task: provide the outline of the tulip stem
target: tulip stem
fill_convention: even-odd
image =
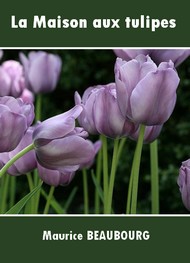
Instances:
[[[88,182],[87,173],[86,169],[82,169],[83,179],[83,186],[84,202],[84,214],[88,214],[89,212],[89,204],[88,189]]]
[[[43,214],[48,214],[49,210],[50,204],[51,203],[55,188],[56,187],[52,186],[50,188],[49,195],[48,195],[46,203]]]
[[[98,153],[97,161],[96,172],[96,179],[99,186],[101,182],[102,163],[102,149],[100,149]],[[95,191],[95,214],[99,214],[100,212],[100,201],[99,192],[96,186]]]
[[[11,165],[24,155],[30,151],[34,149],[34,145],[33,143],[29,145],[28,146],[18,153],[4,165],[0,171],[0,178],[6,173],[9,167],[11,167]]]
[[[36,97],[36,103],[35,118],[36,122],[41,120],[41,115],[42,101],[42,95],[40,94],[39,93]]]
[[[106,136],[102,135],[101,137],[102,143],[103,159],[103,181],[104,197],[104,213],[106,213],[107,198],[108,194],[108,179],[109,181],[108,174],[108,153],[107,144],[107,140]]]
[[[159,214],[159,183],[158,166],[158,151],[157,140],[156,140],[150,144],[150,150],[151,168],[151,192],[152,210],[152,214]]]
[[[110,178],[109,186],[108,191],[108,195],[106,209],[106,213],[109,214],[111,213],[112,209],[112,204],[113,192],[115,177],[117,165],[118,159],[118,153],[119,139],[115,139],[114,141],[114,145],[112,161],[111,171]]]
[[[139,177],[140,165],[141,157],[143,142],[144,137],[145,127],[144,125],[141,125],[138,139],[134,156],[132,167],[132,187],[131,204],[131,214],[136,214],[137,210],[137,205],[138,187]]]

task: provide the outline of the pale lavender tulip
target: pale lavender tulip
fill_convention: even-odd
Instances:
[[[116,89],[115,83],[111,83],[106,85],[100,85],[93,87],[88,88],[84,93],[81,100],[80,96],[76,91],[75,96],[75,101],[76,105],[83,105],[83,111],[79,117],[78,120],[81,126],[91,134],[103,134],[108,137],[115,138],[129,135],[131,133],[135,132],[137,126],[132,123],[126,120],[122,115],[118,106],[117,98]]]
[[[37,165],[39,176],[42,180],[44,182],[49,185],[54,186],[56,186],[55,187],[60,185],[65,186],[69,184],[71,182],[75,175],[75,172],[71,172],[65,171],[65,172],[63,171],[61,172],[57,170],[51,170],[46,168],[42,166],[38,163]]]
[[[25,88],[22,93],[20,97],[25,103],[33,103],[34,101],[34,94],[29,90]]]
[[[0,152],[4,152],[11,151],[16,147],[21,140],[28,128],[32,123],[34,118],[34,109],[33,104],[26,104],[21,100],[23,99],[16,99],[12,97],[6,96],[2,97],[0,97],[0,124],[1,122],[0,129]]]
[[[170,60],[174,63],[175,67],[179,66],[181,63],[189,57],[190,53],[190,49],[114,49],[115,54],[119,57],[127,61],[128,61],[135,58],[136,56],[141,54],[148,55],[152,58],[154,62],[158,65],[162,62],[169,62]]]
[[[176,92],[179,82],[179,78],[172,62],[163,62],[157,67],[155,63],[151,60],[149,56],[140,55],[128,62],[121,59],[117,58],[115,66],[115,77],[118,103],[123,116],[129,119],[136,124],[143,124],[148,126],[161,125],[167,121],[172,113],[176,102]]]
[[[95,155],[98,153],[102,146],[102,142],[101,141],[97,141],[93,144],[94,150]],[[81,165],[80,168],[81,169],[85,168],[88,169],[93,165],[95,158],[91,159],[93,160],[88,161],[88,162]]]
[[[159,125],[157,126],[146,126],[144,136],[144,143],[150,143],[154,141],[159,136],[162,129],[163,125]],[[137,141],[139,136],[139,133],[140,127],[137,131],[129,136],[130,139]]]
[[[5,61],[0,67],[0,96],[12,96],[16,98],[18,97],[22,94],[23,90],[25,87],[25,81],[23,73],[23,69],[22,65],[18,62],[13,60],[7,60],[9,61]]]
[[[10,175],[14,175],[15,176],[25,174],[31,171],[37,167],[35,152],[36,151],[32,150],[31,151],[27,153],[17,160],[7,171]],[[25,134],[18,145],[17,146],[13,151],[2,153],[0,153],[0,162],[4,164],[4,165],[17,154],[26,147],[30,144],[32,143],[32,136],[34,128],[35,127],[29,127]]]
[[[31,52],[28,54],[28,58],[22,53],[20,53],[20,59],[23,65],[27,84],[27,88],[29,89],[36,94],[41,93],[47,93],[53,91],[56,87],[59,77],[61,71],[61,67],[62,63],[60,58],[58,55],[50,54],[46,52],[40,51],[36,51],[38,52]]]
[[[183,161],[181,166],[179,172],[178,180],[177,181],[181,195],[184,206],[190,211],[190,159]]]
[[[90,141],[86,140],[88,133],[81,128],[75,128],[75,119],[79,116],[82,111],[82,107],[78,105],[66,112],[57,116],[51,118],[43,122],[34,130],[33,137],[34,144],[38,162],[44,167],[49,169],[58,170],[62,172],[73,172],[77,170],[81,165],[86,163],[93,159],[95,154],[93,145]]]

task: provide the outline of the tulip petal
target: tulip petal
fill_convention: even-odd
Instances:
[[[22,138],[27,128],[26,118],[23,118],[23,116],[9,111],[4,111],[0,116],[0,124],[1,122],[0,129],[0,135],[1,133],[0,140],[0,152],[4,152],[13,150],[18,144]]]
[[[65,137],[61,139],[57,139],[52,141],[45,145],[40,147],[41,148],[36,148],[36,152],[38,160],[39,163],[43,166],[49,169],[57,169],[61,171],[62,169],[64,172],[64,167],[67,166],[79,165],[87,162],[94,158],[94,149],[93,144],[86,140],[78,136],[74,135],[66,137]]]
[[[64,113],[48,119],[45,121],[39,124],[34,131],[33,136],[34,142],[37,148],[38,147],[46,140],[50,140],[54,139],[61,138],[73,130],[75,126],[75,120],[80,114],[82,110],[82,108],[79,104],[70,110]]]
[[[130,101],[131,105],[131,110],[132,112],[131,117],[135,122],[143,124],[150,126],[151,125],[160,125],[167,121],[171,114],[174,108],[176,100],[176,91],[179,80],[177,73],[172,69],[166,70],[159,70],[156,72],[151,72],[143,79],[138,83],[136,87],[133,91],[131,95]]]

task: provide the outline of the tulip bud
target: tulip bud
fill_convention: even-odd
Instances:
[[[23,69],[22,65],[18,62],[13,60],[11,60],[4,62],[0,67],[0,96],[12,96],[16,98],[20,96],[22,92],[25,87],[25,81],[23,73]]]
[[[7,172],[11,175],[15,175],[14,176],[25,174],[31,171],[37,167],[36,159],[34,150],[32,150],[27,153],[20,158],[9,168]],[[21,151],[26,147],[32,143],[32,136],[34,128],[35,127],[29,127],[25,134],[18,145],[17,146],[14,150],[10,152],[0,153],[0,162],[4,165],[17,154]]]
[[[36,94],[41,93],[47,93],[53,91],[56,87],[59,77],[62,63],[60,57],[56,55],[46,53],[46,52],[39,51],[37,52],[30,52],[28,56],[28,58],[22,53],[20,53],[20,59],[23,65],[24,69],[27,86],[27,88]]]
[[[131,122],[125,119],[122,115],[118,106],[117,96],[116,92],[115,83],[111,83],[107,85],[101,85],[93,87],[88,88],[84,93],[81,100],[80,96],[76,91],[75,96],[75,103],[83,106],[83,111],[79,117],[78,120],[81,126],[90,133],[95,134],[103,134],[108,137],[115,138],[129,135],[131,133],[135,132],[136,126]]]
[[[1,136],[0,137],[0,152],[5,152],[12,151],[18,144],[21,140],[29,126],[32,124],[34,117],[34,109],[33,104],[26,104],[20,99],[16,99],[12,97],[6,96],[2,97],[0,97],[0,120],[1,118],[0,132]]]
[[[179,172],[178,180],[177,181],[181,195],[184,206],[190,211],[190,159],[183,161],[181,166]]]
[[[38,161],[43,167],[54,170],[58,170],[61,172],[66,172],[64,171],[72,172],[76,171],[81,165],[87,163],[93,159],[95,154],[93,145],[90,141],[86,140],[87,133],[81,128],[75,128],[75,119],[79,116],[82,111],[82,107],[78,105],[66,112],[57,116],[51,118],[39,124],[34,131],[33,136],[33,140]]]
[[[149,126],[164,124],[168,119],[172,113],[176,102],[176,90],[179,83],[179,78],[171,60],[169,63],[163,62],[157,67],[155,63],[151,60],[149,56],[140,55],[128,62],[124,61],[119,58],[116,60],[115,69],[115,75],[118,103],[123,116],[129,119],[136,124],[143,124]]]

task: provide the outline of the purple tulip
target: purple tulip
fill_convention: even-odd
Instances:
[[[34,109],[33,104],[26,104],[21,100],[23,99],[16,99],[12,97],[6,96],[2,97],[0,97],[0,120],[1,118],[0,132],[1,136],[0,137],[0,152],[4,152],[11,151],[16,147],[21,140],[28,128],[32,123],[34,118]]]
[[[77,170],[81,165],[86,163],[93,159],[95,154],[93,145],[90,141],[86,140],[88,133],[81,128],[75,128],[75,119],[79,116],[82,111],[82,107],[78,105],[66,112],[57,116],[51,118],[43,122],[34,130],[33,137],[34,144],[38,162],[44,167],[50,169],[54,170],[58,170],[61,172],[73,172]]]
[[[154,62],[158,65],[162,62],[169,62],[171,59],[175,66],[175,67],[179,66],[190,54],[190,49],[114,49],[115,54],[119,57],[127,61],[128,61],[136,57],[136,56],[141,54],[148,55],[152,58]]]
[[[55,187],[60,185],[65,186],[69,184],[71,182],[75,175],[75,172],[70,172],[66,171],[61,172],[57,170],[51,170],[46,168],[42,166],[38,163],[37,168],[38,166],[38,170],[39,176],[42,180],[44,182],[49,185],[55,186]]]
[[[25,88],[22,93],[20,97],[25,103],[33,103],[34,101],[34,94],[29,90]]]
[[[121,59],[117,58],[115,66],[115,77],[118,102],[122,114],[136,124],[143,124],[148,126],[161,125],[166,122],[172,113],[176,102],[176,92],[179,82],[179,78],[172,62],[163,62],[157,67],[155,63],[151,60],[149,56],[140,55],[128,62]]]
[[[37,164],[34,150],[32,150],[24,155],[19,159],[9,168],[7,172],[11,175],[17,176],[18,175],[25,174],[31,171],[37,167]],[[18,153],[30,144],[32,143],[32,136],[34,128],[35,127],[29,127],[25,134],[18,145],[17,146],[13,151],[9,152],[1,153],[0,156],[0,162],[4,164],[4,165]]]
[[[163,126],[164,125],[160,125],[156,126],[146,126],[145,130],[144,139],[144,143],[150,143],[154,141],[159,135]],[[137,131],[129,136],[130,139],[137,141],[139,136],[139,131],[140,129],[137,130]]]
[[[25,81],[23,73],[23,69],[22,65],[18,62],[13,60],[11,60],[4,62],[0,67],[0,96],[12,96],[16,98],[20,96],[21,95],[23,90],[25,87]]]
[[[126,136],[132,133],[136,130],[136,126],[131,122],[127,121],[122,115],[118,106],[117,98],[116,89],[115,83],[111,83],[107,85],[100,85],[93,87],[88,88],[84,93],[81,100],[80,96],[76,91],[75,96],[75,103],[83,106],[83,111],[79,117],[78,120],[81,126],[91,134],[103,134],[106,136],[113,138],[119,137]]]
[[[42,51],[37,51],[39,52],[30,52],[28,56],[28,58],[22,53],[20,53],[20,59],[23,65],[27,84],[27,88],[29,89],[36,94],[41,93],[45,93],[52,92],[56,87],[59,77],[62,63],[60,57],[56,55],[50,54],[47,53]]]
[[[181,195],[184,206],[190,211],[190,159],[183,161],[181,166],[179,172],[178,180],[177,181]]]
[[[101,141],[97,141],[93,144],[94,150],[95,155],[98,153],[102,146],[102,142]],[[94,157],[92,160],[88,161],[88,162],[81,165],[80,168],[81,169],[85,168],[88,169],[92,166],[94,162]]]

